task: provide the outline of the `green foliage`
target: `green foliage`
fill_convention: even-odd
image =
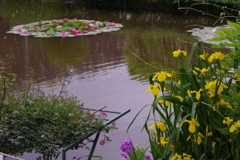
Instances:
[[[69,96],[67,91],[65,91],[68,81],[65,77],[61,77],[61,88],[59,94],[47,94],[34,85],[32,78],[32,74],[28,76],[28,81],[20,85],[14,84],[16,76],[13,74],[9,73],[10,63],[10,57],[6,60],[0,60],[0,88],[1,86],[0,98],[0,151],[8,154],[17,155],[21,155],[25,152],[33,152],[42,154],[44,160],[49,160],[53,158],[57,158],[60,152],[60,149],[66,147],[89,134],[87,133],[96,132],[102,130],[107,132],[115,127],[102,126],[107,121],[105,113],[92,113],[87,110],[83,110],[83,105],[73,96]],[[87,138],[73,149],[84,148],[87,143],[91,142],[91,138]],[[104,133],[106,140],[108,140],[108,138]]]

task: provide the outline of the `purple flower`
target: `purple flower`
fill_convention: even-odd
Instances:
[[[35,26],[34,29],[40,29],[42,27],[38,26]]]
[[[125,158],[128,158],[127,154],[123,153],[120,153],[121,156]]]
[[[152,160],[150,156],[148,154],[146,157],[146,160]]]
[[[122,144],[120,148],[123,152],[127,153],[131,153],[132,151],[132,144],[131,146],[132,141],[128,140],[126,142],[125,140]]]
[[[63,34],[61,35],[66,35],[66,32],[64,31],[60,32]]]
[[[29,32],[26,30],[22,30],[23,35],[24,34],[27,34]]]
[[[99,145],[104,145],[105,143],[104,139],[103,141],[102,139],[99,143],[101,144]]]

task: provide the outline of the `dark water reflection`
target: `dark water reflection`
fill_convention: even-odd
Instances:
[[[1,0],[0,5],[0,56],[4,57],[9,53],[13,59],[12,71],[17,74],[19,81],[25,80],[31,69],[35,70],[35,81],[44,89],[48,91],[49,85],[56,82],[58,74],[62,71],[70,70],[73,73],[72,82],[67,89],[71,94],[75,95],[84,103],[86,108],[94,108],[98,109],[106,105],[108,110],[119,111],[124,111],[131,108],[132,112],[117,121],[117,126],[119,130],[113,132],[111,136],[112,141],[104,146],[97,146],[95,154],[102,155],[104,160],[121,159],[119,147],[122,141],[127,140],[129,135],[133,140],[134,144],[138,144],[148,138],[140,131],[150,106],[142,113],[134,124],[129,134],[126,134],[126,129],[129,123],[140,109],[144,106],[151,103],[153,99],[150,93],[144,92],[148,85],[147,81],[150,74],[158,70],[151,67],[140,60],[130,52],[135,53],[148,63],[160,69],[170,71],[176,68],[177,64],[177,60],[172,57],[172,51],[179,49],[190,51],[191,45],[182,41],[193,43],[197,41],[186,32],[186,26],[196,24],[212,26],[214,19],[192,14],[176,13],[158,11],[130,10],[111,8],[83,8],[82,6],[75,4],[42,3],[38,1],[21,1],[15,0],[7,1]],[[15,25],[44,20],[65,18],[92,19],[102,21],[110,21],[123,24],[124,28],[117,32],[103,33],[97,35],[72,38],[53,38],[45,39],[29,37],[22,37],[18,35],[6,34],[9,29]],[[68,159],[72,159],[73,156],[86,155],[87,151],[73,151],[68,153]],[[27,154],[23,157],[28,160],[33,159],[34,155]],[[109,115],[110,119],[116,115]]]

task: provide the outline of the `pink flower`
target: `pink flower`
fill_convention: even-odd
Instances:
[[[48,25],[44,26],[47,28],[50,26]]]
[[[99,143],[101,144],[99,145],[104,145],[105,143],[104,139],[103,141],[102,139]]]
[[[108,114],[106,112],[102,112],[103,116],[104,115]]]
[[[62,20],[67,21],[68,21],[68,18],[65,18]]]
[[[29,32],[26,30],[22,30],[23,35],[24,34],[27,34]]]
[[[18,29],[17,27],[17,30],[21,30],[23,29],[19,27]]]
[[[33,27],[36,29],[40,29],[42,27],[38,26]]]
[[[74,21],[76,22],[80,20],[75,19]]]
[[[88,29],[88,31],[93,31],[93,29]]]
[[[113,23],[108,22],[107,25],[112,26],[117,26],[115,25],[117,24]]]
[[[89,115],[93,117],[96,115],[94,114]]]
[[[72,33],[75,34],[79,34],[83,32],[80,30],[73,30]]]
[[[55,28],[62,28],[62,26],[58,26]]]
[[[20,104],[22,102],[19,101],[16,103]]]
[[[73,31],[77,29],[74,27],[71,27],[68,29]]]
[[[85,110],[82,109],[78,110],[78,112],[85,112],[83,111]]]
[[[55,19],[53,19],[52,22],[57,22],[57,20]]]
[[[65,22],[63,20],[59,20],[59,22]]]
[[[98,28],[98,25],[93,24],[89,24],[90,27],[93,28]]]
[[[60,32],[63,34],[61,35],[66,35],[66,32],[64,31]]]
[[[83,29],[86,30],[89,28],[86,26],[84,26]]]

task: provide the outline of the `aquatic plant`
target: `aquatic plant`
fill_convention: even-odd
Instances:
[[[58,20],[54,19],[51,21],[43,21],[31,23],[24,25],[19,25],[14,27],[9,31],[5,33],[7,33],[20,34],[18,35],[25,36],[30,36],[46,38],[53,37],[63,37],[61,38],[69,37],[73,37],[85,35],[90,35],[97,34],[103,32],[107,32],[116,31],[120,29],[123,25],[116,23],[107,22],[103,22],[91,20],[82,20],[74,19],[70,20],[67,18],[63,18],[65,19]]]
[[[65,90],[69,81],[67,77],[71,76],[68,73],[60,78],[60,90],[58,94],[50,93],[52,94],[47,94],[34,84],[32,76],[34,74],[30,74],[27,81],[20,85],[15,83],[16,79],[16,75],[9,72],[10,64],[10,58],[4,60],[0,59],[0,86],[1,90],[0,95],[0,148],[1,152],[13,155],[21,155],[26,152],[30,153],[32,152],[42,154],[42,159],[45,160],[57,159],[61,151],[60,149],[64,148],[74,143],[78,140],[84,138],[87,134],[101,131],[104,135],[104,142],[99,143],[102,144],[109,140],[105,132],[109,132],[110,129],[117,129],[114,127],[108,127],[103,124],[108,121],[106,112],[91,112],[87,109],[83,108],[83,104],[73,96],[69,96],[68,92]],[[72,149],[85,148],[86,144],[92,142],[91,138],[86,138]]]
[[[238,68],[229,72],[226,63],[230,57],[226,59],[226,55],[220,52],[215,52],[211,54],[201,51],[200,44],[196,44],[192,47],[198,47],[198,64],[191,64],[190,60],[188,68],[182,63],[183,59],[188,55],[186,51],[177,50],[173,52],[173,57],[179,58],[179,65],[178,72],[173,71],[171,72],[161,71],[150,76],[149,80],[150,86],[145,92],[151,91],[154,97],[154,101],[150,112],[144,125],[145,130],[149,136],[149,146],[153,159],[187,159],[191,160],[198,159],[240,159],[239,137],[240,121],[239,107],[240,103],[239,87],[239,77]],[[129,129],[136,118],[135,116],[128,129]],[[191,50],[190,57],[192,57],[194,52]],[[148,125],[151,120],[153,125]]]

